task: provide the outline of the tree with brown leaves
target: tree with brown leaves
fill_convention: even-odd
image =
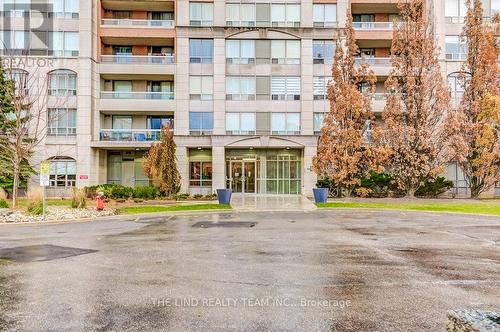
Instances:
[[[428,20],[430,16],[425,13],[424,0],[400,0],[398,6],[403,21],[395,26],[392,44],[392,62],[393,68],[385,84],[389,93],[383,115],[384,125],[383,143],[390,151],[388,169],[398,187],[405,192],[407,196],[414,197],[415,192],[422,186],[425,180],[434,178],[437,174],[443,170],[446,159],[446,140],[443,133],[444,121],[449,103],[449,92],[443,81],[438,60],[438,50],[432,28]]]
[[[181,178],[180,174],[177,167],[177,159],[175,153],[176,149],[176,145],[174,141],[173,132],[171,126],[164,126],[161,130],[161,137],[160,141],[151,147],[144,160],[144,172],[160,190],[166,197],[170,198],[179,191]]]
[[[345,31],[345,46],[338,39],[332,70],[332,79],[328,87],[328,97],[330,104],[330,110],[325,118],[319,139],[317,155],[314,161],[315,170],[320,177],[329,177],[342,195],[343,190],[347,195],[351,194],[352,190],[361,183],[361,179],[371,171],[376,169],[376,158],[379,154],[374,152],[375,147],[371,146],[366,140],[367,123],[373,119],[369,94],[374,91],[376,79],[374,74],[364,62],[359,68],[355,64],[355,58],[359,53],[352,24],[352,18],[349,11],[347,17],[347,25]],[[365,92],[360,91],[361,84],[365,87]]]
[[[468,7],[463,34],[468,46],[467,58],[463,66],[461,75],[465,87],[462,101],[457,110],[449,114],[449,133],[455,154],[455,159],[463,171],[467,183],[470,188],[472,198],[477,198],[484,192],[492,188],[496,181],[500,181],[500,122],[499,69],[498,62],[499,48],[495,41],[493,28],[484,23],[482,4],[480,0],[467,0],[466,5]]]

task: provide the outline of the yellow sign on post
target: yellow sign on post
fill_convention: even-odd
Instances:
[[[45,161],[40,164],[40,186],[45,187],[49,186],[50,168],[50,162]]]

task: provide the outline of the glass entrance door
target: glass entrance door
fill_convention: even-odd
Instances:
[[[229,174],[230,174],[229,185],[233,192],[238,193],[256,193],[256,174],[255,176],[256,165],[255,161],[248,162],[246,161],[230,161]]]

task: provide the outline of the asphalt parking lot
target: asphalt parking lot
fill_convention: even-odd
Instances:
[[[225,331],[444,331],[448,309],[500,309],[500,218],[411,212],[355,210],[305,212],[232,212],[163,217],[147,217],[140,220],[116,220],[54,225],[0,225],[0,306],[0,330],[36,330]]]

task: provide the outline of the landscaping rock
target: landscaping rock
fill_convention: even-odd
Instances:
[[[11,210],[7,208],[2,208],[4,209],[0,209],[0,217],[4,217],[8,216],[12,214],[12,211]]]
[[[93,218],[107,216],[111,216],[116,214],[116,210],[107,208],[102,211],[98,211],[94,208],[78,209],[74,209],[66,207],[47,207],[47,214],[45,218],[45,221],[67,220],[73,220],[85,218]],[[0,222],[9,223],[29,222],[44,221],[44,220],[42,216],[34,216],[26,214],[22,212],[13,212],[9,210],[10,213],[5,215],[0,214]]]
[[[448,319],[447,332],[473,332],[500,331],[500,316],[498,313],[490,311],[466,310],[454,310],[448,312]]]

